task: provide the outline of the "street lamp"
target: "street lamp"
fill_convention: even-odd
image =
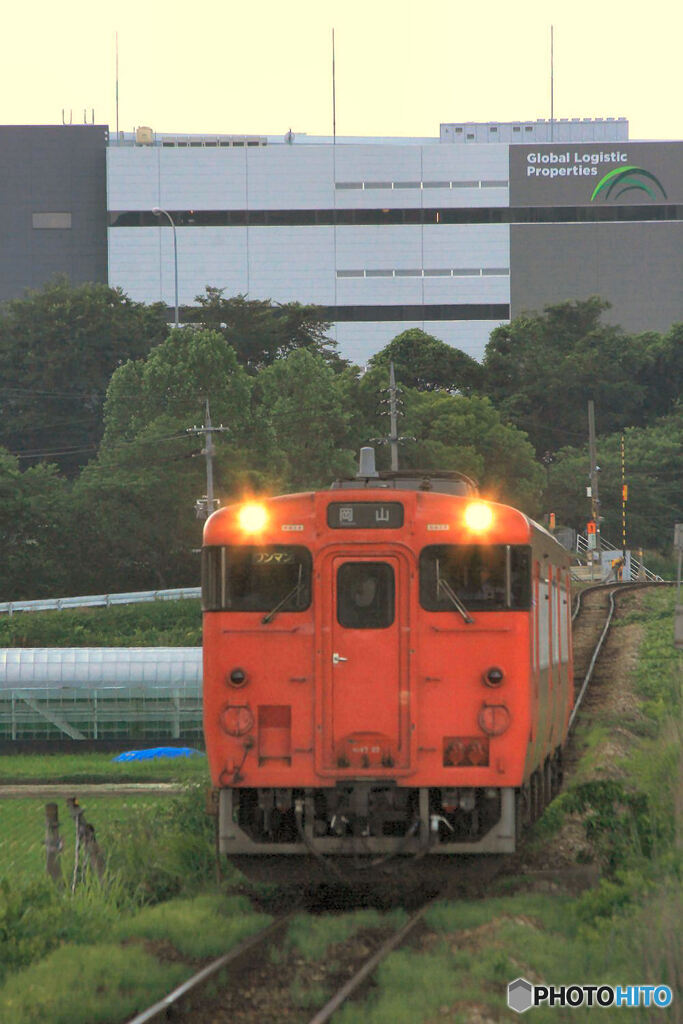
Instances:
[[[175,299],[175,327],[179,326],[178,282],[178,265],[177,248],[176,225],[170,213],[166,210],[155,206],[151,212],[157,217],[163,214],[168,220],[173,230],[174,260]]]

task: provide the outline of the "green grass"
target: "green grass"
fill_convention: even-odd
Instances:
[[[2,800],[2,829],[0,833],[0,877],[6,877],[14,883],[29,881],[43,877],[45,873],[45,800],[36,798]],[[88,822],[95,827],[98,842],[106,855],[116,850],[120,840],[121,830],[134,829],[141,816],[145,818],[162,814],[170,798],[151,795],[134,796],[89,797],[79,800]],[[58,801],[61,836],[65,845],[61,859],[64,875],[70,879],[73,866],[75,839],[75,826],[68,812],[64,798]]]
[[[127,1020],[133,1015],[161,997],[187,977],[190,972],[186,966],[174,964],[162,964],[139,947],[122,947],[112,943],[89,946],[65,946],[55,950],[43,960],[10,977],[0,992],[0,1021],[10,1024],[102,1024]]]
[[[175,600],[102,608],[58,610],[43,612],[18,612],[11,616],[0,616],[0,647],[73,647],[96,646],[201,646],[201,616],[200,601],[192,599]]]
[[[376,992],[362,1006],[350,1005],[334,1018],[337,1024],[412,1024],[441,1018],[468,1024],[476,1018],[471,1007],[480,1008],[485,1019],[507,1019],[506,985],[517,976],[558,985],[573,983],[588,984],[663,983],[675,988],[680,955],[680,922],[683,906],[678,889],[661,892],[632,915],[601,922],[600,927],[587,927],[578,912],[582,900],[575,904],[552,895],[527,895],[470,903],[438,904],[428,913],[427,922],[440,936],[429,953],[406,949],[394,953],[378,968]],[[532,1018],[542,1022],[578,1020],[576,1011],[536,1007]],[[600,1010],[600,1020],[615,1022],[623,1020],[623,1009]]]
[[[207,759],[199,756],[157,759],[153,761],[131,762],[114,762],[115,753],[84,753],[68,754],[58,753],[0,755],[0,784],[31,782],[52,783],[148,782],[153,781],[187,783],[209,783]],[[131,749],[130,743],[124,739],[121,743],[121,752]]]
[[[297,955],[308,961],[316,961],[324,958],[329,948],[337,943],[344,942],[362,929],[398,928],[404,923],[407,917],[404,911],[398,910],[383,914],[375,910],[358,910],[347,914],[314,916],[303,914],[296,916],[290,924],[284,944],[285,949],[294,951]]]
[[[272,919],[268,916],[254,912],[248,899],[243,896],[226,897],[216,893],[199,896],[193,899],[176,899],[151,907],[145,908],[132,918],[121,921],[114,929],[113,936],[119,940],[132,938],[169,941],[182,955],[195,959],[216,957],[228,951],[244,939],[265,927]]]

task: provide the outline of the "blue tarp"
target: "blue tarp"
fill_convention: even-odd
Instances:
[[[201,751],[187,747],[157,747],[141,750],[127,751],[111,759],[116,762],[141,761],[162,758],[166,758],[189,757],[197,754],[204,756]]]

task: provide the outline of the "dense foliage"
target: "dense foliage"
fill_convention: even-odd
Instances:
[[[195,323],[169,331],[160,308],[133,303],[118,289],[58,281],[0,309],[0,443],[18,455],[0,449],[0,541],[6,554],[0,566],[0,600],[196,584],[202,521],[193,510],[206,491],[205,437],[191,429],[205,425],[208,410],[221,431],[213,436],[215,493],[223,503],[253,493],[277,493],[326,486],[334,477],[352,475],[359,446],[378,443],[378,465],[389,466],[387,395],[391,361],[400,389],[401,466],[457,469],[477,478],[486,496],[513,503],[537,518],[554,509],[558,521],[581,529],[587,516],[586,399],[596,401],[604,534],[620,540],[620,433],[625,430],[630,545],[667,548],[678,511],[677,460],[683,438],[683,424],[676,398],[680,389],[683,324],[664,334],[630,335],[601,321],[606,305],[598,298],[548,307],[542,314],[522,316],[493,332],[483,365],[420,329],[400,333],[362,369],[342,361],[316,307],[223,296],[221,289],[209,288],[199,300]]]
[[[40,291],[29,292],[25,298],[9,301],[0,308],[0,445],[29,457],[33,453],[51,453],[59,458],[61,471],[72,473],[94,453],[102,433],[102,405],[111,374],[123,362],[143,356],[166,336],[165,307],[159,304],[150,306],[131,301],[121,290],[98,282],[71,286],[65,278],[58,278]]]

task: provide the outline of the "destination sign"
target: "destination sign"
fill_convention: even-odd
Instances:
[[[335,502],[328,505],[327,514],[327,522],[329,527],[335,529],[394,529],[402,527],[404,522],[404,512],[403,505],[398,502]]]

